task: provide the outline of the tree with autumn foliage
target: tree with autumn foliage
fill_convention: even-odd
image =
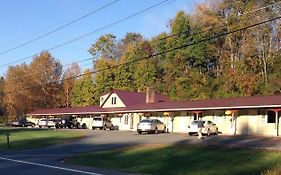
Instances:
[[[62,88],[61,83],[62,67],[59,61],[52,57],[49,52],[42,52],[41,54],[34,57],[32,62],[28,66],[27,64],[23,64],[15,66],[10,66],[5,77],[4,94],[4,103],[6,107],[6,110],[10,118],[15,118],[20,117],[25,114],[35,109],[42,108],[54,108],[60,106],[62,102],[61,98]]]

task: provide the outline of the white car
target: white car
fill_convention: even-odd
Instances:
[[[43,118],[45,119],[40,119],[38,123],[38,125],[40,128],[45,127],[51,128],[56,126],[56,124],[57,120],[55,119],[49,119]]]
[[[215,124],[208,120],[207,121],[203,120],[194,120],[188,127],[188,134],[190,135],[197,134],[200,127],[201,129],[202,134],[205,134],[209,136],[209,135],[213,134],[217,135],[218,133],[218,128]]]
[[[137,132],[140,134],[142,134],[142,132],[155,133],[156,135],[159,131],[160,132],[164,133],[166,129],[166,125],[161,122],[160,120],[156,119],[145,119],[141,121],[137,126]]]
[[[114,128],[112,122],[107,117],[97,116],[93,118],[92,125],[92,129],[95,130],[97,128],[105,130],[108,129],[113,130]]]

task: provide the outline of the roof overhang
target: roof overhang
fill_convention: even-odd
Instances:
[[[131,113],[150,112],[165,112],[169,111],[169,112],[173,111],[177,112],[184,111],[197,111],[216,110],[221,110],[240,109],[260,109],[277,108],[281,108],[281,105],[262,105],[260,106],[239,106],[219,107],[212,107],[192,108],[183,108],[185,107],[177,108],[161,108],[141,109],[121,109],[123,110],[118,109],[114,110],[112,107],[110,111],[94,111],[80,112],[70,113],[72,112],[60,113],[48,113],[28,114],[26,115],[33,116],[44,116],[49,115],[47,116],[56,115],[83,115],[100,114],[104,114],[123,113]]]

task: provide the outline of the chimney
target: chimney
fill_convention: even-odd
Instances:
[[[146,92],[146,103],[154,103],[155,101],[155,92],[151,87],[147,87]]]

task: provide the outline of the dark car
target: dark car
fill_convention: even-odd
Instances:
[[[69,116],[65,117],[61,118],[62,119],[58,122],[57,122],[55,127],[58,128],[70,128],[68,129],[75,128],[81,128],[80,124],[75,117]]]
[[[17,127],[29,127],[27,126],[35,127],[35,123],[29,121],[25,119],[21,119],[14,121],[12,124],[12,126]]]

